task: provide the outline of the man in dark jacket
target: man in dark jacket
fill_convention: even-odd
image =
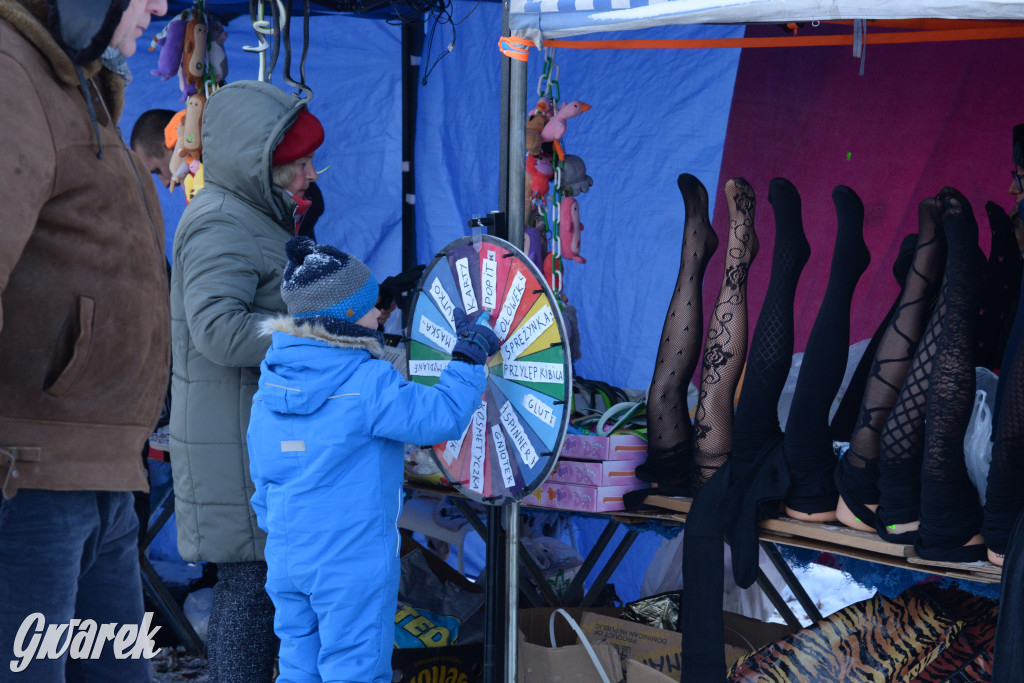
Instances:
[[[139,160],[125,146],[117,127],[128,73],[124,58],[132,54],[152,15],[166,12],[166,0],[120,0],[84,3],[68,0],[0,0],[0,87],[3,124],[0,135],[8,161],[0,167],[4,211],[0,224],[0,471],[0,671],[15,671],[29,681],[85,680],[149,681],[144,621],[136,543],[137,527],[131,492],[148,488],[139,454],[160,413],[168,379],[169,323],[162,218],[155,190]],[[128,640],[127,658],[117,658],[119,647],[96,632],[99,624],[110,624]],[[51,644],[41,635],[51,631],[64,635]]]

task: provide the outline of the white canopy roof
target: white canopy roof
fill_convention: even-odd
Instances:
[[[993,20],[1024,20],[1024,2],[1017,0],[857,0],[853,1],[827,0],[508,0],[510,25],[513,35],[531,40],[539,46],[543,40],[606,31],[630,30],[669,24],[733,24],[807,22],[818,20],[865,19],[873,20],[927,18]]]

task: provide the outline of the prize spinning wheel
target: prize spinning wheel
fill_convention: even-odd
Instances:
[[[409,379],[427,385],[437,384],[457,340],[453,312],[459,307],[469,315],[481,309],[490,311],[489,322],[501,341],[501,348],[487,363],[488,380],[482,403],[461,438],[433,446],[434,456],[446,479],[459,491],[473,500],[493,505],[520,500],[534,491],[554,468],[567,428],[571,393],[571,369],[564,324],[554,296],[537,267],[521,251],[502,239],[486,235],[458,239],[445,247],[424,272],[414,303],[407,335],[410,339]]]

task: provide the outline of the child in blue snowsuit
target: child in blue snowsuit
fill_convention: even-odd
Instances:
[[[485,362],[499,347],[492,329],[457,316],[459,336],[451,362],[434,387],[407,382],[383,359],[383,336],[376,331],[378,285],[364,264],[335,248],[298,236],[287,243],[288,263],[284,271],[281,290],[289,315],[264,323],[272,338],[253,402],[247,437],[255,492],[251,499],[260,528],[266,531],[267,591],[276,607],[275,632],[281,640],[278,683],[333,681],[387,683],[392,680],[391,659],[399,577],[399,533],[397,523],[401,509],[404,443],[431,444],[461,437],[485,390]]]

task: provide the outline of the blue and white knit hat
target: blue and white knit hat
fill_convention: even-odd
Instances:
[[[330,245],[320,245],[307,237],[294,237],[286,244],[288,262],[283,273],[281,293],[289,314],[300,324],[321,324],[332,334],[344,335],[351,334],[353,325],[375,306],[379,292],[379,285],[366,265],[354,257]]]

